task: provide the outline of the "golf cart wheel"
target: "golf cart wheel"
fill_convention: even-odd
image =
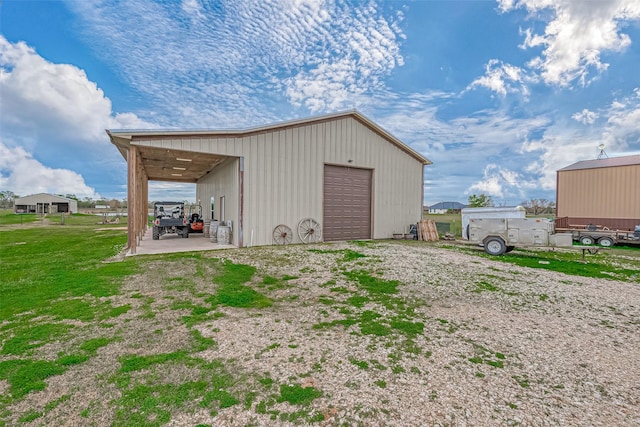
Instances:
[[[590,236],[586,236],[586,235],[580,237],[580,243],[584,245],[593,245],[595,242],[594,238]]]
[[[152,235],[152,239],[155,240],[159,240],[160,236],[159,230],[158,228],[154,226],[153,228]]]
[[[189,230],[186,228],[182,230],[182,234],[181,237],[184,238],[188,238],[189,236]]]
[[[272,237],[274,242],[279,245],[289,244],[292,242],[293,234],[291,229],[287,225],[281,224],[274,228]]]
[[[615,243],[613,239],[609,237],[602,237],[598,240],[598,244],[603,247],[612,247]]]
[[[305,218],[300,221],[298,225],[298,233],[300,240],[304,243],[317,243],[321,241],[322,236],[320,224],[312,218]]]
[[[486,253],[496,256],[504,254],[506,251],[506,246],[504,242],[501,238],[494,237],[487,239],[484,243],[484,248]]]

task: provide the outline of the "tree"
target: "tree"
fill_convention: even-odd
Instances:
[[[468,207],[488,207],[493,206],[493,202],[492,197],[485,194],[475,195],[477,194],[473,194],[468,197]]]
[[[95,203],[93,199],[89,197],[85,197],[80,201],[78,201],[78,208],[81,209],[89,209],[94,207]]]
[[[18,197],[16,194],[11,191],[5,190],[1,191],[0,192],[0,208],[12,208],[14,203],[14,199]]]
[[[522,206],[526,208],[528,214],[533,215],[549,214],[554,212],[555,207],[555,203],[546,199],[542,198],[539,199],[533,198],[528,201],[522,202]]]

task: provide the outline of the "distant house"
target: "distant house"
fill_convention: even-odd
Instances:
[[[72,213],[78,211],[77,202],[76,200],[67,198],[60,196],[44,193],[39,193],[37,194],[16,198],[14,202],[14,213],[40,213],[44,214],[59,213]]]
[[[430,206],[428,210],[429,214],[445,214],[451,212],[459,213],[462,209],[467,206],[463,204],[458,202],[440,202],[431,206]]]

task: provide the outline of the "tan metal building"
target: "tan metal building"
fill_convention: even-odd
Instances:
[[[575,225],[585,226],[591,224],[612,229],[633,230],[634,226],[640,224],[640,155],[580,161],[557,171],[556,209],[557,225],[565,227]]]
[[[32,195],[16,198],[14,202],[14,213],[39,213],[43,214],[64,213],[77,213],[78,211],[77,201],[73,199],[46,193],[40,193]]]
[[[423,200],[423,168],[432,162],[387,132],[356,110],[242,130],[107,131],[112,143],[118,148],[128,163],[129,213],[129,244],[134,254],[136,243],[146,228],[146,214],[149,180],[196,183],[196,197],[205,208],[203,214],[206,221],[214,220],[232,222],[232,243],[238,247],[274,244],[274,231],[280,223],[292,229],[293,243],[300,243],[299,229],[309,224],[317,225],[323,241],[390,238],[393,233],[407,232],[409,224],[417,222],[421,217]]]

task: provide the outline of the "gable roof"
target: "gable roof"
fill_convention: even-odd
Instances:
[[[173,129],[121,130],[111,130],[107,129],[106,132],[114,145],[118,146],[123,155],[126,156],[117,140],[130,140],[134,137],[147,136],[200,136],[204,135],[215,136],[235,136],[240,137],[272,130],[285,128],[302,126],[347,117],[351,117],[363,124],[423,164],[428,165],[433,163],[429,159],[419,153],[372,121],[357,110],[350,110],[348,111],[274,123],[261,126],[243,129],[222,130],[204,129],[183,129],[185,130]]]
[[[608,158],[596,159],[580,161],[558,170],[559,171],[568,171],[575,170],[592,169],[608,167],[614,167],[636,165],[640,165],[640,155],[632,155],[630,156],[625,156]]]
[[[30,195],[16,198],[14,203],[17,204],[33,201],[38,201],[42,203],[45,202],[76,202],[76,200],[60,196],[47,193],[38,193]]]

